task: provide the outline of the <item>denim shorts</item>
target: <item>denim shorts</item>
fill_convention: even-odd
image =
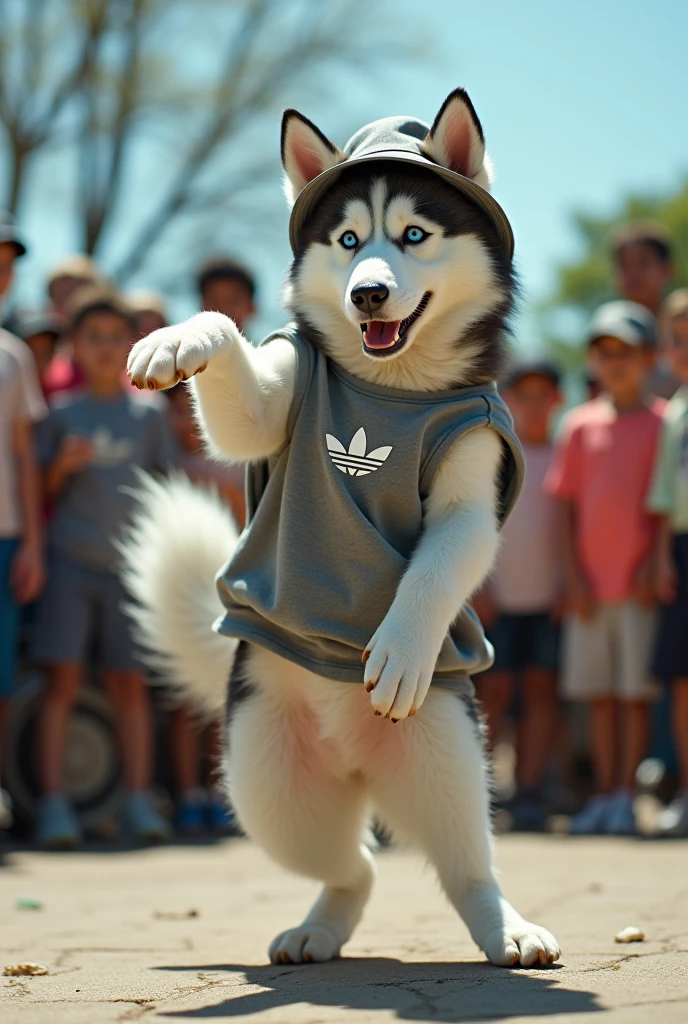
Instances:
[[[533,667],[554,671],[558,669],[560,628],[553,622],[548,612],[535,613],[519,614],[502,613],[488,633],[488,637],[495,649],[494,671],[516,672]]]
[[[81,664],[92,658],[101,668],[131,671],[143,669],[141,654],[132,637],[132,626],[123,608],[131,602],[115,570],[100,569],[79,563],[54,553],[49,559],[47,583],[38,605],[33,633],[32,658],[40,664]]]

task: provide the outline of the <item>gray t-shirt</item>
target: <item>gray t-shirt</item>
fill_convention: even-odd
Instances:
[[[260,644],[315,673],[338,681],[363,681],[362,651],[386,615],[422,531],[423,505],[441,461],[458,438],[473,429],[487,426],[498,432],[504,444],[500,518],[502,522],[515,502],[523,477],[523,459],[510,416],[494,385],[423,394],[371,385],[347,373],[289,328],[278,333],[291,339],[297,351],[296,385],[285,445],[267,461],[250,465],[247,476],[248,524],[230,561],[218,577],[218,590],[226,612],[215,626],[221,633]],[[441,649],[433,682],[458,692],[471,692],[470,674],[489,668],[494,654],[472,609],[467,606],[460,611]]]
[[[48,547],[78,562],[95,568],[110,569],[117,563],[117,553],[112,540],[118,537],[133,507],[134,500],[130,491],[137,486],[135,467],[151,472],[163,471],[175,462],[175,447],[163,402],[159,398],[143,397],[125,392],[113,399],[99,399],[86,392],[56,397],[51,406],[49,416],[37,429],[38,454],[42,464],[47,465],[54,459],[64,436],[75,435],[91,438],[94,448],[93,458],[85,467],[67,479],[56,500],[48,526]]]

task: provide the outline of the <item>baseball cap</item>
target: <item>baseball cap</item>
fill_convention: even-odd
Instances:
[[[54,335],[56,339],[60,337],[62,332],[57,320],[49,311],[27,308],[20,308],[13,311],[8,322],[8,329],[19,338],[24,341],[38,334],[49,333]]]
[[[559,387],[561,379],[560,371],[554,363],[545,359],[521,360],[510,367],[502,383],[503,388],[513,387],[517,382],[525,377],[537,375],[549,379],[555,387]]]
[[[605,304],[599,307],[593,316],[588,329],[587,342],[589,346],[600,337],[609,336],[617,338],[629,345],[653,348],[657,347],[657,340],[654,317],[643,305],[626,300],[617,300]]]
[[[0,244],[5,243],[11,243],[15,245],[17,257],[23,256],[27,251],[26,247],[20,239],[17,234],[14,218],[8,211],[0,210]]]
[[[505,212],[489,192],[470,178],[434,162],[422,152],[421,145],[430,131],[430,125],[414,117],[395,116],[378,120],[363,127],[348,141],[343,150],[347,159],[319,174],[302,189],[292,208],[289,229],[290,241],[293,251],[297,250],[302,229],[315,204],[347,168],[372,162],[389,161],[401,162],[423,167],[442,178],[464,195],[486,214],[496,229],[498,238],[510,259],[513,255],[514,245],[513,232]]]

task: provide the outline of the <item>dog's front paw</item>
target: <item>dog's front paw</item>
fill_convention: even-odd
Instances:
[[[402,619],[394,619],[388,616],[371,639],[363,655],[365,663],[364,683],[371,696],[371,703],[375,714],[385,716],[395,721],[414,715],[423,703],[432,679],[441,643],[427,636],[422,638]]]
[[[130,353],[127,366],[127,372],[133,384],[140,389],[147,388],[151,390],[165,389],[204,370],[211,358],[222,344],[221,339],[213,332],[208,332],[189,321],[185,323],[156,330],[135,344]]]
[[[523,921],[516,925],[496,930],[487,936],[483,944],[483,950],[490,961],[497,966],[513,966],[519,964],[525,967],[553,964],[560,956],[560,950],[556,940],[545,928]]]
[[[329,928],[311,923],[305,923],[301,926],[284,931],[274,939],[269,948],[269,956],[272,964],[285,963],[299,964],[306,962],[318,963],[332,960],[339,955],[341,944]]]

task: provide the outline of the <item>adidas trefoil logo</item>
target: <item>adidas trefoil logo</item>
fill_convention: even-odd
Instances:
[[[342,473],[357,476],[367,475],[379,469],[388,457],[392,450],[392,446],[383,446],[376,449],[366,455],[367,440],[365,431],[362,426],[354,435],[350,443],[348,451],[338,439],[330,434],[326,434],[327,448],[333,462]]]

